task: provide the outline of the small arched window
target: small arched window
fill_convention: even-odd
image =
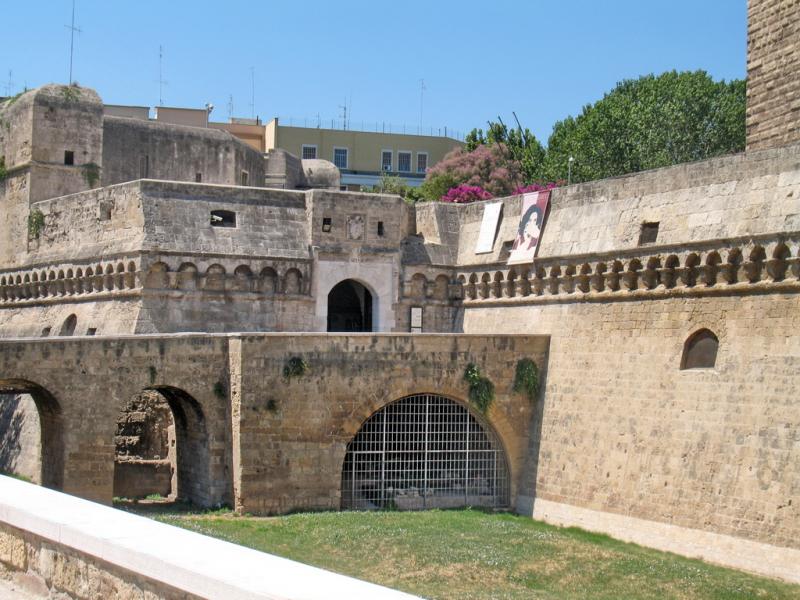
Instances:
[[[61,328],[59,335],[62,336],[72,336],[76,330],[77,318],[75,314],[70,314],[65,320]]]
[[[718,339],[714,333],[707,329],[701,329],[690,336],[685,343],[681,363],[681,369],[707,369],[714,368],[718,350],[719,343]]]

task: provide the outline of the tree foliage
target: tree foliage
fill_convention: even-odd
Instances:
[[[742,151],[745,144],[745,81],[715,82],[705,71],[683,72],[670,71],[658,76],[650,75],[622,82],[595,104],[585,106],[581,114],[556,123],[548,142],[543,171],[544,178],[562,179],[567,177],[569,156],[573,156],[572,181],[577,182],[609,177]]]
[[[429,169],[426,179],[420,190],[425,199],[438,200],[445,196],[449,190],[461,184],[483,188],[493,196],[509,195],[523,183],[520,164],[514,157],[505,143],[494,143],[490,145],[480,144],[472,152],[464,148],[455,149],[446,155],[444,159]]]

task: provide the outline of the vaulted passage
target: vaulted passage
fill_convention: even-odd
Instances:
[[[208,452],[204,418],[199,405],[191,396],[176,388],[160,387],[144,390],[132,398],[118,418],[115,439],[114,491],[115,498],[138,499],[155,496],[165,500],[183,499],[199,505],[206,504],[208,485]]]
[[[8,473],[20,476],[33,482],[55,489],[61,489],[63,484],[64,460],[64,450],[62,412],[59,403],[49,391],[30,381],[0,379],[0,473]]]
[[[334,286],[328,295],[328,311],[327,332],[369,332],[373,330],[372,317],[373,305],[373,299],[369,290],[359,282],[347,279]]]
[[[507,507],[510,503],[509,477],[505,454],[496,435],[465,407],[445,397],[431,394],[407,396],[388,405],[370,417],[347,447],[342,476],[342,509],[369,509],[394,508],[403,510],[468,506]]]

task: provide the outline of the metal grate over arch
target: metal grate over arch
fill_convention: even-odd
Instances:
[[[419,394],[400,399],[388,405],[371,416],[348,445],[342,473],[342,509],[370,509],[393,508],[404,510],[468,506],[505,507],[510,505],[509,476],[505,454],[496,435],[476,419],[466,407],[443,396],[432,394]]]

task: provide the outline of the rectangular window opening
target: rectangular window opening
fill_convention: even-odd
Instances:
[[[64,165],[66,165],[70,166],[74,165],[74,152],[70,150],[66,150],[64,153]]]
[[[195,176],[195,182],[199,183],[202,182],[202,173],[198,172],[197,172]]]
[[[334,148],[334,152],[333,161],[336,167],[340,169],[348,169],[348,148]]]
[[[644,222],[641,227],[638,245],[652,244],[656,242],[659,229],[659,222]]]
[[[92,336],[96,335],[97,329],[98,328],[88,328],[86,335],[88,336]]]
[[[140,178],[149,178],[149,155],[144,155],[140,157]]]
[[[426,173],[428,165],[428,153],[418,152],[417,155],[417,173]]]
[[[249,177],[249,173],[246,171],[242,171],[241,174],[241,186],[248,186]]]
[[[422,333],[423,329],[423,308],[419,306],[412,306],[410,309],[410,332],[415,333]]]
[[[379,237],[383,237],[385,232],[384,229],[384,225],[383,221],[378,221],[377,226],[377,234]]]
[[[332,227],[332,219],[329,217],[324,217],[323,220],[322,227],[322,231],[326,233],[330,232]]]
[[[410,172],[411,170],[412,152],[402,152],[398,152],[398,172]]]
[[[302,144],[301,155],[302,159],[317,159],[317,145]]]
[[[214,227],[236,228],[236,212],[225,210],[212,210],[210,217],[210,224]]]
[[[381,156],[381,170],[387,172],[392,170],[392,166],[393,160],[392,151],[383,150]]]

